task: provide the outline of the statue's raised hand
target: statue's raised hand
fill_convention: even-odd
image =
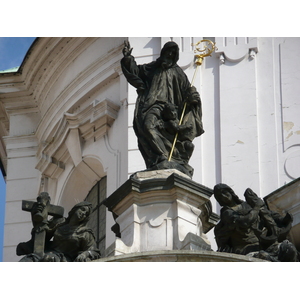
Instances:
[[[125,57],[126,57],[130,56],[133,49],[133,48],[130,47],[130,45],[129,41],[124,41],[124,47],[122,51],[124,56]]]

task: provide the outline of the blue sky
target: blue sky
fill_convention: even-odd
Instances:
[[[0,71],[20,66],[28,50],[36,37],[0,37]],[[4,223],[5,201],[5,193],[6,185],[1,172],[0,173],[0,261],[2,261],[3,253],[3,237]]]
[[[3,251],[3,234],[4,220],[5,202],[5,182],[2,176],[2,174],[0,174],[0,261],[2,261]]]
[[[0,37],[0,71],[7,69],[16,67],[21,65],[22,62],[27,51],[31,45],[35,38],[36,37]]]

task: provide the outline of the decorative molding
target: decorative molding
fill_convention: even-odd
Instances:
[[[79,164],[82,160],[82,149],[81,144],[88,140],[93,139],[95,141],[105,136],[112,125],[118,114],[119,106],[108,99],[103,100],[94,100],[89,106],[82,110],[73,114],[69,113],[65,113],[62,118],[57,124],[52,133],[47,138],[47,139],[40,143],[37,155],[39,157],[39,161],[36,167],[42,174],[46,174],[49,177],[57,178],[64,169],[64,166],[69,158],[71,157],[75,166]]]
[[[100,38],[88,38],[39,38],[26,58],[26,64],[24,65],[21,73],[13,74],[9,74],[5,78],[0,76],[0,82],[1,90],[0,99],[3,103],[7,111],[11,114],[21,114],[33,112],[41,112],[42,118],[40,125],[43,129],[49,126],[44,126],[46,122],[60,111],[67,111],[75,102],[82,101],[85,96],[101,84],[107,81],[119,76],[114,69],[119,65],[119,61],[121,54],[121,45],[118,44],[118,40],[111,45],[112,49],[108,49],[102,53],[100,47],[99,52],[99,58],[95,57],[96,60],[84,68],[63,90],[55,99],[49,99],[49,96],[53,90],[53,86],[69,66],[73,64],[75,59],[81,55],[83,52]],[[21,88],[12,88],[5,90],[6,83],[10,85],[20,84]],[[40,137],[38,132],[37,136]]]
[[[81,94],[85,95],[86,93],[91,91],[94,86],[112,76],[112,74],[118,75],[115,70],[115,66],[119,66],[119,57],[121,52],[121,48],[117,47],[108,53],[106,53],[98,58],[98,59],[89,65],[76,76],[65,88],[55,100],[56,103],[66,102],[65,99],[70,99],[75,96]],[[35,98],[40,99],[47,99],[53,88],[55,82],[72,61],[67,58],[68,64],[55,73],[51,78],[51,82],[47,83],[40,95]],[[45,102],[40,104],[41,108],[41,111],[47,111],[51,107],[50,113],[51,113],[54,102],[50,101],[43,101]],[[61,101],[62,98],[65,101]],[[78,98],[80,99],[80,95]]]
[[[121,165],[120,158],[121,154],[119,150],[115,149],[112,148],[109,142],[109,139],[107,134],[105,134],[104,137],[105,144],[106,148],[107,149],[109,153],[113,154],[116,158],[116,175],[117,173],[116,180],[116,187],[117,189],[120,185],[121,178],[121,169],[120,171]]]
[[[82,137],[84,141],[94,138],[96,140],[104,136],[105,134],[112,125],[114,121],[117,117],[120,106],[117,105],[110,100],[106,98],[103,100],[94,100],[88,107],[84,109],[80,112],[72,114],[70,113],[65,113],[65,118],[68,123],[70,128],[79,128]]]
[[[41,180],[40,185],[39,193],[44,192],[48,192],[48,184],[49,178],[46,176],[42,176]]]
[[[80,134],[78,128],[73,128],[71,129],[70,129],[67,137],[65,141],[65,143],[72,159],[75,166],[76,167],[82,160],[82,151],[80,138]]]
[[[249,49],[249,57],[251,60],[255,58],[257,53],[257,48],[255,49]]]
[[[300,174],[299,175],[300,157],[300,145],[293,145],[285,151],[286,157],[284,163],[284,170],[286,174],[289,178],[294,179],[298,178]]]
[[[256,54],[258,51],[258,45],[257,38],[247,37],[215,37],[216,44],[218,49],[215,52],[220,55],[220,60],[223,65],[225,63],[225,59],[231,62],[236,63],[240,62],[247,57],[251,60],[255,58]]]
[[[99,68],[96,74],[90,74],[88,79],[84,76],[79,76],[60,94],[50,106],[43,116],[43,120],[42,121],[37,129],[38,136],[42,136],[50,133],[44,130],[45,127],[51,128],[56,120],[52,118],[54,116],[62,111],[71,111],[73,106],[76,104],[78,106],[83,104],[89,98],[86,96],[92,93],[111,80],[115,79],[118,75],[114,70],[115,62],[106,69],[99,72]],[[45,140],[45,136],[41,138]]]
[[[35,134],[28,134],[30,135],[12,136],[4,136],[3,139],[7,153],[8,158],[10,158],[14,157],[14,158],[28,155],[30,156],[34,156],[36,149],[38,146],[38,142],[36,137]]]
[[[223,64],[225,63],[225,58],[223,53],[221,53],[219,57],[220,63]]]
[[[42,154],[42,156],[36,168],[40,170],[44,176],[46,176],[50,178],[58,178],[65,168],[65,164],[61,161],[59,161],[53,157],[47,156],[49,155]]]
[[[2,164],[6,174],[7,172],[7,156],[5,144],[3,138],[3,137],[8,136],[9,132],[9,122],[7,114],[1,102],[0,103],[0,165],[2,162]]]
[[[35,89],[34,94],[34,100],[41,102],[42,99],[46,99],[48,95],[53,89],[54,84],[61,75],[74,61],[77,57],[97,39],[95,38],[71,38],[69,39],[65,38],[60,41],[59,46],[54,49],[57,51],[53,51],[49,53],[49,57],[47,57],[38,71],[42,75],[39,77],[35,75],[37,82],[32,84],[40,89]],[[44,103],[40,103],[41,110],[43,109]],[[59,52],[59,55],[56,53]],[[55,61],[55,63],[52,62]]]
[[[44,84],[40,85],[39,82],[44,82],[49,83],[51,74],[57,74],[57,69],[63,68],[68,64],[74,61],[71,59],[66,59],[73,55],[77,55],[88,46],[88,39],[92,42],[97,38],[74,38],[45,37],[43,38],[39,38],[26,57],[26,62],[18,72],[14,73],[7,73],[6,76],[0,76],[0,81],[1,91],[6,94],[9,93],[19,94],[26,93],[31,96],[31,106],[37,105],[37,101],[34,100],[36,93],[39,93],[40,86],[44,86]],[[83,45],[82,49],[78,49],[78,44]],[[18,97],[14,97],[13,101],[19,101]],[[37,97],[36,99],[41,99]]]

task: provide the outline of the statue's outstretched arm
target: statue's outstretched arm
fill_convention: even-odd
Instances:
[[[133,48],[131,48],[129,42],[125,40],[123,51],[122,51],[124,56],[121,60],[121,67],[124,75],[129,83],[133,86],[139,91],[144,89],[145,88],[145,84],[141,78],[140,73],[140,69],[136,62],[134,57],[131,54]]]

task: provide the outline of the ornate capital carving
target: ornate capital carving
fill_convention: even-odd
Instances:
[[[245,58],[248,57],[251,59],[255,58],[255,56],[258,51],[257,38],[247,37],[217,37],[216,42],[218,49],[215,53],[219,53],[221,63],[225,63],[225,59],[231,62],[237,63],[241,61]]]

